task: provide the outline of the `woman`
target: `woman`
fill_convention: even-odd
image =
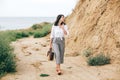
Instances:
[[[64,21],[65,19],[64,20],[64,15],[60,14],[61,15],[58,15],[55,22],[52,27],[51,31],[50,40],[50,49],[51,47],[54,51],[56,60],[56,70],[58,75],[61,75],[62,72],[61,71],[60,64],[62,64],[64,60],[64,56],[65,44],[65,38],[64,40],[65,35],[69,34],[68,33],[68,29]]]

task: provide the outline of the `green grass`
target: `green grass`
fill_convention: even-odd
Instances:
[[[94,66],[98,66],[108,64],[110,63],[110,58],[109,57],[104,55],[105,54],[100,53],[102,54],[97,54],[99,55],[89,57],[87,62],[88,64],[89,65]]]
[[[32,29],[28,31],[28,34],[32,36],[34,36],[34,38],[40,38],[45,36],[49,34],[51,29],[52,25],[53,24],[45,22],[40,24],[35,24],[30,28]]]
[[[14,30],[4,31],[0,31],[0,34],[4,35],[5,37],[6,35],[6,39],[7,39],[11,42],[12,41],[16,41],[18,39],[27,37],[32,36],[34,36],[34,38],[38,38],[43,37],[49,34],[52,26],[52,24],[50,23],[45,22],[45,23],[38,24],[34,24],[38,26],[34,28],[33,29],[34,25],[29,29],[21,30]]]
[[[29,37],[29,33],[28,32],[20,31],[21,32],[16,32],[15,34],[15,38],[18,39],[26,37]]]
[[[48,24],[44,26],[41,30],[36,30],[38,31],[34,32],[34,38],[38,38],[43,37],[50,33],[51,28],[52,24]]]
[[[22,31],[16,31],[13,30],[9,31],[1,31],[0,34],[4,36],[5,36],[5,40],[8,40],[9,42],[13,41],[17,41],[15,40],[26,37],[29,37],[29,33]]]
[[[0,37],[3,38],[3,39],[9,41],[7,42],[15,41],[16,40],[15,33],[14,31],[1,31],[0,33]]]
[[[0,77],[4,75],[5,73],[14,72],[16,71],[16,64],[14,59],[15,55],[11,53],[13,52],[13,50],[12,46],[11,48],[9,44],[10,42],[11,41],[7,39],[10,39],[7,37],[6,39],[6,36],[0,34]]]
[[[47,22],[44,22],[40,24],[33,24],[31,28],[34,30],[41,29],[46,25],[47,25],[51,24]]]
[[[42,26],[38,24],[34,24],[32,27],[33,30],[42,29]]]

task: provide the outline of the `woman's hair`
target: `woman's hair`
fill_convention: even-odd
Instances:
[[[62,14],[58,15],[54,24],[54,26],[58,26],[59,20],[60,20],[62,16],[63,16],[65,15]],[[61,25],[65,24],[64,25],[66,24],[63,22],[62,21]]]

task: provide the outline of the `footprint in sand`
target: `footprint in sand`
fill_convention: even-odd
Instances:
[[[39,61],[37,62],[35,62],[30,65],[34,65],[32,66],[40,70],[40,66],[43,64]]]

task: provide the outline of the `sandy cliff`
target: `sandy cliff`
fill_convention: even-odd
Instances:
[[[67,41],[67,46],[73,50],[78,52],[81,53],[88,48],[90,48],[92,49],[94,54],[102,52],[102,53],[106,54],[110,54],[110,55],[113,60],[117,59],[119,61],[118,59],[120,59],[120,0],[79,0],[72,13],[67,19],[67,25],[68,23],[70,33],[69,38]]]

